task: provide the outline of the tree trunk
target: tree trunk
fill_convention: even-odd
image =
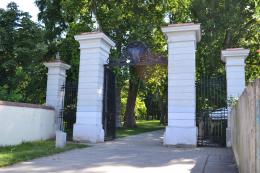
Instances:
[[[152,100],[152,97],[150,92],[147,92],[145,98],[146,96],[145,102],[146,110],[147,108],[146,115],[146,120],[149,120],[151,115],[152,115],[152,102],[151,104]]]
[[[116,96],[116,125],[117,129],[119,127],[121,127],[121,88],[117,87],[116,88],[116,94],[115,92]]]
[[[166,116],[164,115],[166,115],[164,107],[163,99],[160,95],[159,98],[159,102],[157,103],[159,103],[160,117],[160,124],[161,124],[165,125],[166,123]]]
[[[159,106],[161,111],[160,124],[167,125],[168,119],[168,108],[167,110],[168,106],[168,96],[165,97],[167,98],[160,97],[160,102]],[[166,93],[167,95],[167,92]]]
[[[127,102],[125,114],[125,119],[124,126],[128,128],[132,128],[136,127],[135,114],[135,107],[136,101],[138,90],[139,82],[139,78],[137,81],[133,81],[133,79],[130,79],[129,82],[129,86]]]
[[[232,34],[230,30],[227,30],[226,33],[224,43],[224,47],[223,45],[224,49],[225,49],[233,47],[232,46]]]

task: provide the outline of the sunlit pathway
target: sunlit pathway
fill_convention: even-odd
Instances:
[[[0,169],[0,173],[44,173],[48,172],[67,173],[138,173],[200,173],[237,173],[236,168],[231,150],[223,148],[182,148],[166,147],[162,145],[162,141],[163,131],[157,131],[120,139],[113,142],[108,142],[83,149],[79,149],[48,157],[33,160],[28,162],[24,162],[7,168]]]

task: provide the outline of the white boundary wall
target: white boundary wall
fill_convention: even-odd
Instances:
[[[260,173],[260,79],[257,79],[254,83],[250,83],[244,91],[240,97],[237,103],[233,108],[231,112],[231,125],[232,147],[240,173]]]
[[[0,146],[16,145],[24,142],[49,139],[55,137],[55,113],[54,109],[46,106],[42,106],[29,104],[18,103],[8,102],[4,102],[0,101]]]

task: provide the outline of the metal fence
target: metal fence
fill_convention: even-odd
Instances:
[[[196,85],[196,124],[198,128],[198,146],[226,146],[226,138],[227,116],[228,112],[227,110],[226,87],[226,79],[225,75],[221,76],[211,77],[203,76],[197,80]]]
[[[73,126],[76,121],[76,115],[77,101],[78,83],[76,82],[67,82],[66,84],[62,86],[61,90],[63,95],[62,98],[64,99],[63,102],[63,107],[60,112],[59,116],[60,122],[62,122],[59,129],[67,133],[67,138],[68,140],[72,140],[73,136]]]

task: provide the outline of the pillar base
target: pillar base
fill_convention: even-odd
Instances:
[[[231,137],[231,128],[229,127],[227,128],[226,129],[226,147],[231,147],[232,146]]]
[[[167,126],[166,129],[164,136],[164,145],[181,145],[196,146],[197,144],[197,127],[179,127]]]
[[[73,131],[73,139],[74,141],[89,142],[93,143],[104,142],[104,131],[102,127],[102,125],[84,124],[77,124],[77,122],[74,126]]]
[[[57,131],[56,132],[56,143],[55,144],[56,148],[64,148],[66,146],[67,138],[67,134],[66,133],[59,130]]]

